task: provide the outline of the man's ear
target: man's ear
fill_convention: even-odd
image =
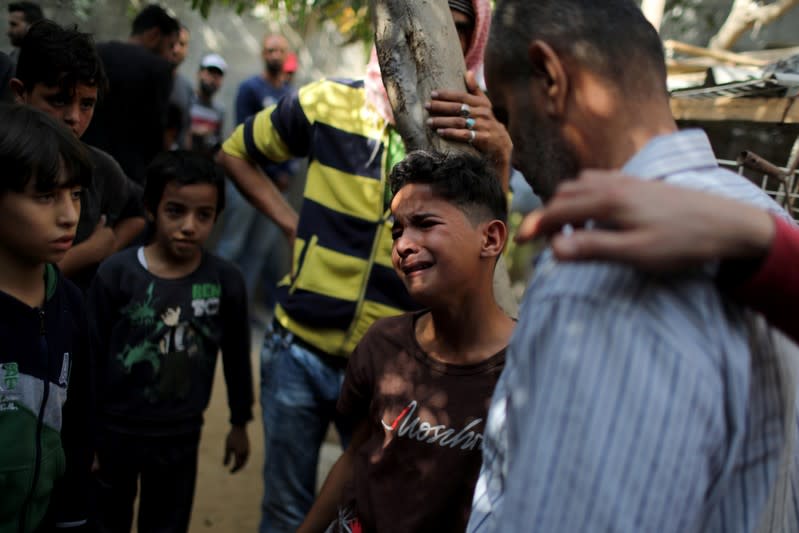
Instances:
[[[483,231],[483,235],[481,251],[481,257],[496,257],[501,254],[507,241],[508,234],[507,225],[499,220],[492,220],[484,224]]]
[[[534,78],[538,78],[539,83],[543,82],[543,105],[542,109],[550,118],[557,119],[565,115],[569,85],[569,81],[565,66],[559,55],[545,42],[540,40],[533,40],[528,47],[528,57]]]
[[[9,82],[9,87],[11,91],[14,96],[14,99],[17,104],[23,104],[27,103],[27,95],[24,84],[22,81],[17,78],[12,78]]]

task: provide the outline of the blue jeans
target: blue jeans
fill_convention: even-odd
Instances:
[[[344,370],[329,366],[312,352],[294,343],[291,333],[267,331],[261,354],[261,398],[265,444],[264,479],[264,492],[260,533],[294,532],[309,511],[314,499],[319,450],[331,421],[335,423],[344,447],[351,437],[351,427],[336,413],[336,405],[344,375]]]

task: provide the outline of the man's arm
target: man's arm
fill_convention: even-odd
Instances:
[[[249,443],[246,431],[246,425],[252,418],[253,391],[250,346],[251,339],[248,316],[247,294],[243,277],[236,267],[226,261],[220,274],[222,281],[222,299],[220,306],[222,328],[220,346],[222,352],[223,368],[230,411],[231,430],[226,438],[224,464],[228,465],[233,460],[231,472],[235,473],[245,465],[249,455]]]
[[[119,251],[125,248],[144,230],[146,223],[144,217],[137,216],[123,219],[114,227],[115,243],[114,252]]]
[[[70,248],[58,264],[59,267],[66,277],[70,278],[89,266],[97,264],[110,255],[115,251],[116,237],[114,231],[107,223],[106,215],[102,215],[98,223],[89,238],[81,243]]]
[[[696,346],[696,354],[682,353],[640,317],[640,310],[623,309],[606,301],[589,302],[567,297],[536,300],[535,317],[521,318],[514,341],[514,353],[503,373],[509,392],[507,399],[508,472],[504,502],[499,511],[497,531],[613,531],[619,533],[646,531],[675,533],[695,528],[706,498],[718,473],[728,423],[725,384],[709,360],[698,355],[705,347]]]
[[[297,533],[323,533],[338,515],[338,508],[341,503],[342,495],[345,487],[352,482],[354,474],[354,458],[358,450],[369,438],[369,428],[367,420],[362,420],[356,425],[352,439],[348,447],[334,464],[324,482],[316,499],[301,526],[297,529]]]
[[[217,156],[217,161],[225,170],[237,188],[250,203],[275,222],[281,229],[288,240],[292,243],[296,233],[298,221],[298,215],[282,195],[272,180],[267,178],[259,168],[250,160],[234,156],[226,153],[222,149]]]

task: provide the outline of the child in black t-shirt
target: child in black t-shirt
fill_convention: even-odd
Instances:
[[[138,520],[139,531],[187,531],[197,470],[197,455],[203,411],[208,405],[218,352],[221,348],[231,416],[232,427],[226,441],[225,464],[234,458],[233,473],[243,466],[250,451],[245,426],[250,419],[253,398],[246,296],[242,275],[234,266],[202,249],[224,204],[224,177],[214,164],[198,154],[178,151],[160,154],[148,168],[143,202],[154,231],[148,245],[119,252],[101,265],[89,292],[89,304],[95,324],[100,383],[100,436],[97,453],[97,493],[98,519],[101,530],[130,531],[137,484],[141,486]]]
[[[394,218],[392,264],[413,298],[426,307],[425,311],[379,320],[369,329],[350,358],[337,409],[352,418],[356,428],[351,444],[334,466],[299,532],[322,531],[336,518],[354,530],[388,532],[435,531],[465,531],[474,487],[480,469],[482,436],[491,395],[504,363],[504,353],[515,323],[496,304],[493,292],[493,272],[506,240],[506,200],[499,183],[483,159],[469,155],[445,155],[415,151],[393,169],[390,179],[393,196],[391,207]],[[352,514],[345,517],[339,514],[342,505],[351,507]]]

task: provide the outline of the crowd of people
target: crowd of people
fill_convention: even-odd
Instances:
[[[0,337],[8,347],[0,356],[0,532],[85,531],[128,532],[135,521],[140,532],[188,532],[197,476],[200,432],[220,351],[230,412],[224,459],[234,473],[247,464],[254,397],[249,322],[254,300],[273,310],[260,353],[260,400],[265,441],[260,532],[636,531],[799,532],[799,460],[797,403],[799,322],[791,311],[799,295],[799,230],[786,212],[746,178],[721,169],[702,130],[678,130],[669,108],[664,54],[659,36],[633,0],[497,0],[447,0],[466,65],[465,92],[444,87],[432,93],[424,122],[441,136],[476,148],[477,152],[405,151],[374,52],[362,79],[322,79],[295,89],[290,80],[297,63],[283,35],[263,39],[262,70],[237,88],[234,132],[224,130],[225,107],[216,99],[229,65],[218,52],[203,55],[193,81],[176,72],[191,44],[191,30],[158,4],[147,5],[134,17],[128,40],[95,43],[91,35],[49,21],[38,5],[25,1],[8,4],[11,55],[1,55],[0,178]],[[516,317],[498,305],[494,278],[507,242],[510,174],[523,175],[544,202],[518,229],[517,241],[547,237]],[[318,491],[315,483],[320,447],[331,422],[338,431],[344,451]],[[304,158],[308,169],[299,210],[284,195]],[[206,250],[218,221],[217,254]],[[476,81],[484,66],[487,91]]]

